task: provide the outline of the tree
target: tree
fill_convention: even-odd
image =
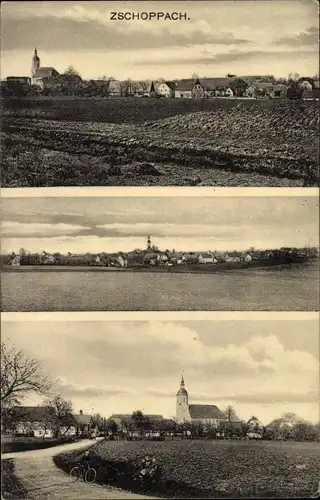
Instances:
[[[236,412],[234,408],[230,405],[224,410],[224,413],[226,416],[228,420],[228,422],[237,421],[239,421],[239,417],[238,417]]]
[[[64,73],[66,75],[75,75],[80,76],[79,72],[71,65],[69,66],[68,67]]]
[[[247,82],[240,78],[236,78],[232,80],[230,84],[230,87],[234,93],[237,97],[242,97],[244,94],[248,86]]]
[[[44,394],[48,394],[52,386],[52,382],[43,374],[41,365],[39,361],[33,358],[29,358],[23,350],[19,350],[7,343],[1,342],[1,406],[4,408],[12,408],[12,406],[19,404],[21,399],[29,393]]]
[[[144,432],[150,428],[151,424],[151,423],[148,417],[144,415],[142,411],[138,410],[132,413],[132,415],[131,419],[134,426],[139,432],[140,430],[141,436],[142,436]]]
[[[314,440],[316,439],[317,431],[315,427],[315,426],[310,423],[306,422],[298,422],[292,427],[291,436],[294,439],[300,441],[310,440]]]
[[[105,423],[105,427],[104,425],[106,431],[112,433],[110,434],[115,435],[118,431],[118,425],[116,421],[112,419],[107,419]]]
[[[91,415],[92,426],[98,429],[98,430],[102,430],[103,426],[104,426],[104,422],[102,416],[98,413]]]
[[[55,416],[55,431],[56,437],[61,437],[61,428],[65,426],[65,430],[62,435],[68,431],[71,426],[72,421],[71,420],[70,415],[72,412],[72,405],[71,401],[64,399],[61,395],[57,395],[52,398],[44,401],[43,406],[47,407],[48,409],[52,409],[52,412]]]

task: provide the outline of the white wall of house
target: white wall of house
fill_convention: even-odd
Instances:
[[[166,83],[161,83],[157,85],[156,90],[156,94],[165,97],[172,97],[173,93],[173,92],[170,88]]]
[[[191,99],[192,97],[192,91],[190,90],[176,90],[175,93],[175,97],[178,98],[186,98]]]
[[[307,80],[304,80],[300,82],[299,83],[300,88],[304,89],[305,90],[312,90],[313,88],[312,84]]]

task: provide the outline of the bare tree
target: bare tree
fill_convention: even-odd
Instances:
[[[228,422],[232,422],[240,420],[239,419],[235,410],[230,404],[224,411],[224,413],[226,416],[228,420]]]
[[[37,359],[29,358],[23,350],[18,350],[14,347],[2,341],[1,346],[1,406],[9,408],[20,403],[20,399],[24,397],[28,393],[33,392],[39,394],[48,394],[52,386],[52,382],[43,374],[41,365]]]
[[[71,416],[72,410],[72,405],[71,401],[64,399],[61,395],[57,395],[52,398],[44,401],[43,405],[49,409],[50,409],[48,413],[52,412],[51,415],[54,414],[55,418],[55,426],[56,436],[60,438],[62,425],[65,429],[64,434],[68,431],[71,426],[72,422]]]
[[[66,75],[76,75],[80,76],[79,72],[71,65],[69,66],[68,67],[64,73]]]

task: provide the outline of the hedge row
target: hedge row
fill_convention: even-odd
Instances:
[[[3,442],[1,445],[1,453],[9,453],[26,451],[49,448],[60,445],[74,442],[74,438],[65,438],[63,439],[55,439],[35,440],[31,440],[27,439],[24,441],[20,441],[22,440],[17,441]]]

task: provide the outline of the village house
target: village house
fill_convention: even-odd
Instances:
[[[137,438],[141,436],[141,430],[137,428],[137,426],[132,418],[132,414],[114,414],[109,417],[109,420],[116,422],[119,431],[124,434],[131,437],[137,437]],[[159,432],[163,425],[165,420],[162,415],[152,414],[144,414],[144,416],[149,425],[149,429],[145,431],[147,431],[149,435]]]
[[[67,413],[58,417],[55,412],[54,408],[43,406],[31,407],[22,406],[14,408],[14,415],[10,429],[12,434],[18,436],[36,437],[45,439],[59,437],[76,436],[77,432],[77,425],[72,414],[71,413]]]
[[[314,83],[313,79],[309,78],[302,77],[297,80],[297,85],[304,90],[312,91],[314,87]]]
[[[10,76],[6,78],[7,83],[8,82],[17,82],[23,84],[31,85],[31,79],[30,77],[22,76]]]
[[[200,264],[217,263],[217,261],[211,252],[208,252],[204,253],[200,253],[198,257],[198,261]]]
[[[167,82],[156,82],[155,87],[156,96],[161,97],[171,98],[175,96],[175,92],[176,86],[174,82],[170,81],[165,81]]]
[[[120,81],[116,80],[110,80],[108,83],[108,95],[111,97],[120,97],[122,94],[122,89]]]
[[[78,414],[74,414],[73,417],[76,424],[76,435],[79,436],[89,436],[89,437],[93,434],[97,435],[97,431],[96,427],[93,422],[92,417],[92,416],[88,414],[84,414],[82,410],[80,409]]]
[[[183,80],[179,80],[175,89],[175,98],[180,98],[191,99],[193,96],[193,90],[195,81],[192,79],[181,79]]]
[[[237,252],[228,252],[225,257],[225,262],[236,263],[240,262],[241,260],[241,258]]]
[[[213,78],[201,78],[199,79],[203,89],[204,93],[202,97],[233,97],[234,93],[230,86],[233,79],[226,77],[215,77]]]
[[[10,265],[14,267],[19,266],[20,266],[21,262],[21,256],[19,255],[13,255],[11,258],[11,260],[9,262]]]
[[[254,416],[253,416],[248,420],[247,425],[248,430],[247,433],[247,437],[252,438],[261,438],[262,436],[264,427],[258,418]]]
[[[184,253],[182,259],[182,263],[187,264],[195,264],[199,262],[199,254],[189,253]]]
[[[50,264],[54,264],[55,263],[55,259],[54,255],[51,254],[45,251],[42,251],[40,255],[40,264],[44,264],[45,265]]]

